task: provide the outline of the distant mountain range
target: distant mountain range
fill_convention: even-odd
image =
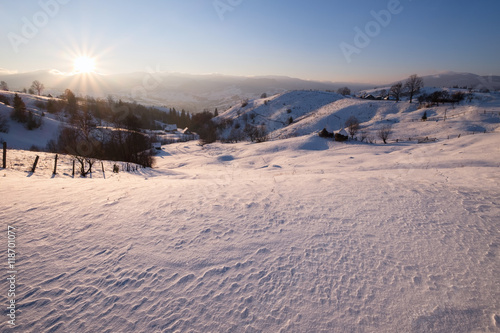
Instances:
[[[500,89],[500,76],[482,76],[470,73],[445,72],[438,74],[425,76],[421,76],[426,87],[434,87],[438,88],[442,87],[451,88],[457,86],[461,88],[464,87],[473,88],[479,90],[484,88],[492,91]],[[407,79],[402,79],[403,83]]]
[[[291,90],[336,90],[341,87],[347,86],[354,92],[366,89],[374,88],[375,84],[312,81],[282,76],[267,76],[249,77],[229,76],[216,74],[202,75],[195,75],[175,73],[138,72],[134,73],[109,75],[93,74],[65,75],[56,71],[43,70],[31,72],[10,74],[0,70],[0,79],[7,82],[11,90],[21,90],[29,87],[34,80],[38,80],[45,85],[45,94],[59,95],[68,88],[80,95],[90,95],[104,98],[110,95],[114,98],[129,101],[135,100],[139,103],[148,105],[174,107],[178,109],[185,109],[192,112],[217,109],[224,110],[244,99],[255,99],[265,93],[269,96]],[[425,86],[445,87],[460,86],[487,88],[491,90],[500,89],[500,76],[486,77],[468,73],[457,73],[450,72],[437,75],[423,76]]]

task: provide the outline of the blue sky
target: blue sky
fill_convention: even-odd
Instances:
[[[414,73],[423,75],[446,71],[469,72],[485,75],[500,75],[500,0],[471,1],[457,0],[357,0],[350,1],[320,0],[164,0],[160,1],[30,0],[0,2],[0,68],[21,72],[43,69],[56,69],[63,72],[71,72],[75,57],[86,55],[95,58],[97,70],[103,73],[122,73],[153,70],[199,74],[204,73],[219,73],[229,75],[284,75],[306,79],[355,82],[384,82],[400,79]],[[36,31],[26,28],[26,24],[35,26]],[[378,22],[372,12],[381,14]],[[365,38],[359,37],[357,31],[361,31]]]

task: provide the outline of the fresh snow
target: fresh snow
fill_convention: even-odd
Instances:
[[[0,216],[6,237],[8,224],[17,228],[16,330],[22,332],[500,332],[500,132],[496,114],[482,115],[480,110],[495,111],[500,103],[493,97],[478,104],[461,106],[452,112],[466,112],[444,122],[412,122],[425,111],[404,103],[358,101],[332,94],[334,100],[310,106],[322,120],[332,112],[346,114],[368,110],[362,126],[374,127],[389,121],[394,124],[395,136],[431,135],[439,140],[422,144],[413,141],[369,144],[359,142],[337,143],[317,137],[315,133],[257,144],[212,144],[201,147],[195,142],[168,145],[157,155],[155,168],[112,174],[112,162],[104,162],[104,175],[99,162],[90,178],[71,177],[71,157],[59,155],[58,175],[52,176],[54,154],[8,150],[8,169],[0,169]],[[323,128],[322,122],[305,120],[299,130]],[[28,172],[36,154],[41,158],[36,173]],[[488,133],[466,132],[471,125],[485,127]],[[7,315],[0,323],[1,332],[10,330]],[[7,307],[7,281],[0,302]],[[441,107],[433,109],[437,116],[446,110]]]

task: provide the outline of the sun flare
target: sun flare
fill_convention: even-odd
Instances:
[[[87,57],[83,56],[85,57],[79,57],[74,60],[74,72],[77,73],[91,73],[95,71],[95,60],[91,58]]]

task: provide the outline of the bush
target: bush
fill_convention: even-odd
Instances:
[[[42,109],[46,109],[47,105],[43,102],[38,100],[37,101],[36,100],[34,104],[37,108]]]
[[[28,130],[33,130],[38,128],[41,127],[42,123],[42,118],[40,117],[34,116],[32,112],[30,111],[28,111],[28,119],[25,125]]]
[[[10,101],[8,97],[4,95],[1,95],[0,93],[0,102],[4,103],[6,105],[10,106]]]
[[[8,133],[10,128],[9,125],[7,117],[3,116],[5,115],[0,114],[0,132],[7,133]]]
[[[65,108],[67,103],[65,101],[61,100],[50,99],[47,103],[46,108],[49,113],[55,114],[61,112]]]
[[[59,152],[58,146],[57,142],[53,139],[49,140],[46,146],[46,149],[48,152],[55,153]]]
[[[254,142],[259,143],[268,141],[268,136],[267,129],[265,125],[255,126],[248,124],[245,127],[244,132],[251,142]]]

